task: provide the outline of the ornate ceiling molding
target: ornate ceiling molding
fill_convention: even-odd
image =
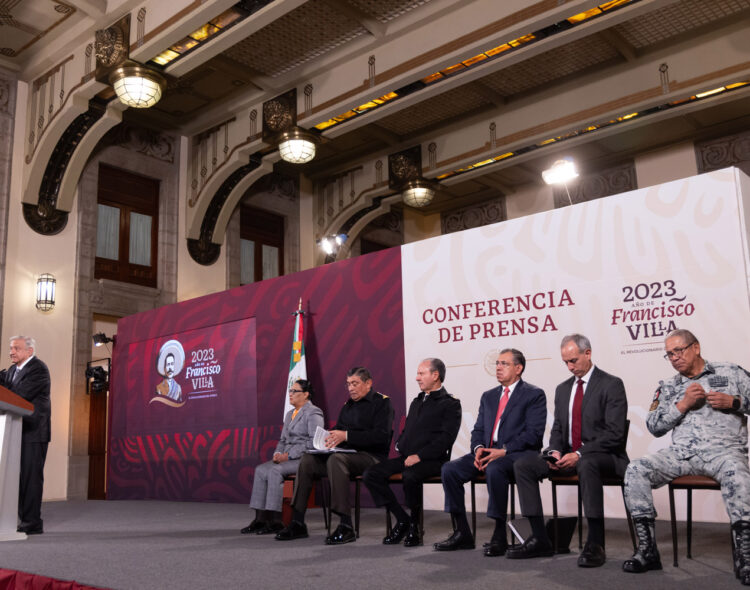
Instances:
[[[67,224],[68,212],[57,209],[57,203],[62,180],[75,151],[88,131],[103,117],[106,111],[106,102],[98,99],[91,99],[88,110],[74,119],[60,137],[47,163],[40,187],[38,200],[37,204],[24,203],[23,212],[27,224],[35,231],[43,235],[53,235],[62,231]]]
[[[262,162],[262,155],[257,153],[250,156],[250,162],[236,170],[224,181],[211,200],[207,208],[201,224],[199,239],[187,238],[188,250],[192,258],[201,265],[208,266],[216,262],[221,252],[221,245],[217,244],[212,241],[220,214],[234,188],[249,174],[260,166]]]

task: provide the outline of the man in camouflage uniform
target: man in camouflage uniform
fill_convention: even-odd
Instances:
[[[654,534],[655,512],[651,490],[666,484],[676,477],[694,474],[710,476],[719,482],[732,527],[735,544],[735,573],[744,585],[750,585],[750,471],[748,467],[746,414],[750,413],[750,375],[739,366],[729,363],[711,363],[702,359],[698,339],[688,330],[674,330],[665,339],[665,357],[679,373],[667,381],[661,381],[650,408],[646,424],[650,432],[657,438],[672,430],[672,445],[630,463],[625,475],[625,500],[633,519],[639,541],[638,548],[633,557],[623,563],[623,570],[638,573],[662,568]]]

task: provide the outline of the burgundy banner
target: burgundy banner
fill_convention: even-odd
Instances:
[[[314,403],[323,409],[326,422],[332,425],[348,395],[345,385],[345,370],[357,364],[371,369],[376,389],[393,398],[397,427],[405,410],[405,399],[400,249],[396,248],[171,305],[125,318],[119,322],[111,376],[108,499],[153,498],[175,500],[248,501],[255,465],[269,459],[280,434],[296,307],[301,297],[303,303],[308,376],[316,391]],[[184,366],[172,379],[180,386],[181,402],[174,386],[164,376],[167,353],[161,350],[171,339],[180,342],[185,354]],[[213,391],[207,381],[192,383],[194,373],[221,364],[220,379],[213,379]],[[213,346],[215,363],[208,357]]]
[[[168,432],[199,431],[204,429],[233,428],[256,423],[256,341],[255,318],[236,321],[127,344],[127,358],[132,360],[123,380],[129,394],[123,403],[127,418],[116,423],[118,430],[113,430],[113,436]]]

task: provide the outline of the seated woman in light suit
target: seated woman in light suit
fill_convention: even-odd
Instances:
[[[289,391],[289,400],[294,408],[286,414],[280,439],[271,460],[256,467],[250,503],[250,507],[256,509],[256,517],[249,525],[241,530],[242,534],[264,534],[275,533],[282,529],[281,515],[283,496],[283,479],[285,475],[295,474],[302,455],[305,451],[313,448],[313,439],[317,426],[323,427],[324,420],[322,411],[312,403],[313,390],[309,381],[301,379],[294,382]]]

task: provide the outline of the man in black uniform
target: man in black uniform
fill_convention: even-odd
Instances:
[[[32,337],[14,336],[10,340],[10,358],[13,364],[7,371],[0,371],[0,384],[9,389],[34,405],[34,411],[32,415],[23,418],[18,512],[20,523],[17,530],[28,534],[43,534],[43,522],[41,518],[41,507],[43,488],[43,472],[50,436],[50,378],[49,371],[45,363],[35,356],[35,342]]]
[[[363,478],[377,506],[385,506],[396,516],[397,522],[391,533],[382,540],[385,545],[397,544],[404,540],[404,546],[408,547],[421,545],[420,517],[422,508],[422,484],[426,478],[440,475],[442,465],[448,460],[461,423],[461,403],[447,392],[442,384],[445,377],[445,364],[438,358],[429,358],[422,361],[418,367],[416,379],[422,391],[411,403],[403,430],[396,444],[399,457],[383,461],[368,468]],[[406,504],[411,512],[411,519],[398,502],[388,481],[390,476],[397,473],[402,473]]]
[[[350,397],[342,409],[337,422],[326,440],[328,449],[352,449],[357,452],[305,453],[301,459],[296,476],[294,494],[292,500],[293,513],[291,524],[276,535],[276,540],[291,540],[308,536],[304,515],[310,493],[315,479],[327,476],[331,490],[331,510],[340,516],[341,521],[334,533],[326,537],[326,544],[333,545],[348,543],[357,540],[352,525],[349,492],[351,475],[361,475],[368,467],[386,458],[388,454],[392,435],[393,409],[389,398],[373,390],[370,372],[365,367],[354,367],[347,372],[347,385]]]

